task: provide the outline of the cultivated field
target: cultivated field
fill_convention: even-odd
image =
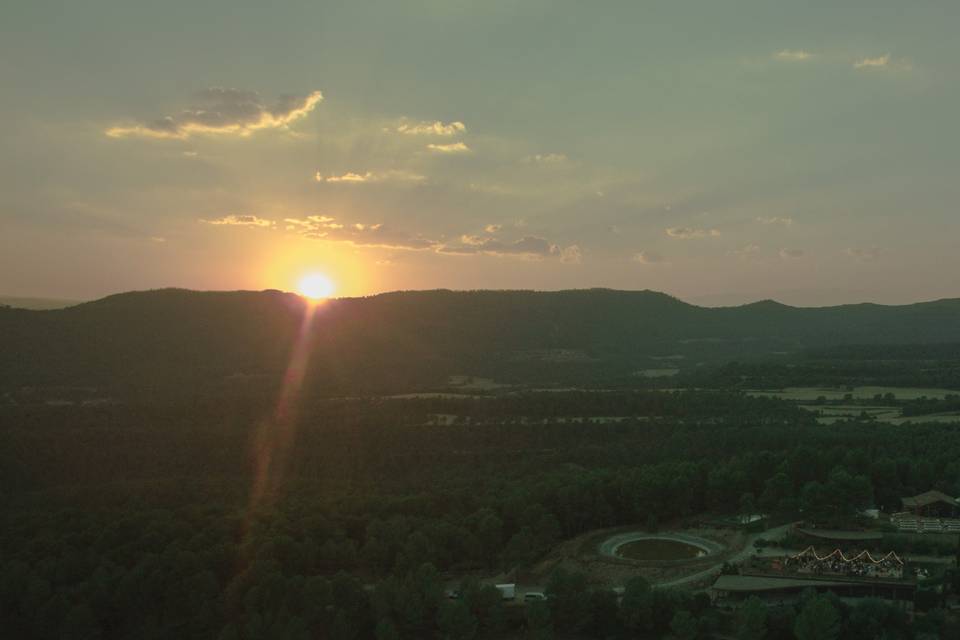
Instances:
[[[814,401],[823,396],[827,400],[845,400],[849,394],[854,400],[867,400],[890,393],[894,394],[896,399],[905,400],[915,399],[923,397],[932,398],[943,398],[948,395],[960,393],[956,390],[929,388],[864,386],[848,388],[826,387],[789,387],[779,390],[756,390],[747,392],[755,396],[774,397],[802,402]]]

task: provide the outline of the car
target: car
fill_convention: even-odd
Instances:
[[[547,599],[545,594],[542,592],[538,592],[532,591],[524,594],[523,599],[528,602],[533,601],[543,601]]]

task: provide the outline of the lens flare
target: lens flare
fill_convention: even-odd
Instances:
[[[328,298],[332,296],[335,290],[334,284],[326,275],[315,273],[303,277],[298,284],[298,290],[300,294],[313,300],[320,300]]]

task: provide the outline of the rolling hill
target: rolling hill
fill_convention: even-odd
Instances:
[[[960,342],[960,300],[954,299],[900,306],[865,304],[818,308],[793,308],[769,300],[730,308],[699,308],[658,292],[593,289],[552,292],[512,291],[411,291],[333,300],[319,306],[303,342],[311,352],[306,387],[319,393],[342,394],[393,392],[437,387],[451,374],[467,374],[523,383],[585,383],[665,365],[686,367],[705,362],[768,357],[811,348],[850,344],[928,344]],[[0,308],[0,390],[39,387],[95,388],[113,394],[203,393],[240,388],[248,393],[274,389],[281,380],[303,325],[308,305],[296,295],[279,292],[203,292],[169,289],[121,294],[55,311]]]

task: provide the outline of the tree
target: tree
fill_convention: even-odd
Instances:
[[[756,502],[753,493],[749,492],[745,492],[740,496],[739,503],[739,509],[741,516],[741,521],[746,524],[750,522],[751,517],[756,514]]]
[[[645,527],[645,530],[650,533],[656,533],[659,529],[659,521],[655,514],[652,513],[648,516]]]
[[[447,640],[471,640],[477,633],[477,620],[462,600],[447,600],[440,605],[437,616],[437,625],[443,638]]]
[[[759,498],[759,506],[767,513],[775,513],[786,512],[794,505],[791,499],[793,492],[793,487],[788,476],[781,472],[776,474],[766,481],[764,489]]]
[[[685,610],[679,610],[674,615],[670,624],[670,628],[673,636],[678,640],[695,640],[698,634],[698,623],[691,613]]]
[[[626,583],[620,607],[620,617],[621,621],[628,631],[637,634],[649,629],[652,623],[652,599],[650,585],[644,578],[638,576],[631,579]]]
[[[496,564],[496,559],[502,544],[502,539],[503,521],[492,511],[485,508],[479,515],[476,533],[479,543],[482,560],[488,568],[492,568]]]
[[[512,536],[506,546],[504,553],[505,559],[508,567],[521,566],[525,565],[535,558],[536,549],[535,546],[535,540],[529,528],[525,527]]]
[[[400,640],[400,636],[393,622],[389,618],[385,618],[379,621],[375,629],[375,636],[376,640]]]
[[[839,613],[827,597],[818,595],[808,598],[794,624],[794,633],[798,640],[834,640],[839,637],[841,629],[841,622]]]
[[[547,602],[541,601],[532,601],[526,607],[527,637],[531,640],[553,640],[554,634],[554,628],[551,616],[551,610]]]
[[[880,600],[867,599],[858,603],[851,611],[844,637],[853,640],[870,640],[881,637],[889,639],[908,636],[909,623],[906,614],[901,609]]]
[[[618,616],[619,610],[616,593],[609,589],[597,589],[590,592],[591,622],[589,632],[592,637],[601,638],[609,638],[619,636],[620,626],[618,622]]]
[[[78,605],[71,609],[64,620],[61,638],[65,639],[88,640],[99,640],[102,636],[101,628],[91,609],[85,605]]]
[[[765,637],[767,629],[767,608],[761,600],[754,595],[746,600],[742,607],[738,610],[736,618],[736,634],[737,640],[761,640]]]
[[[548,580],[545,591],[550,608],[553,620],[558,627],[564,631],[579,632],[590,623],[591,613],[585,574],[568,571],[562,568],[557,568],[552,574]]]

